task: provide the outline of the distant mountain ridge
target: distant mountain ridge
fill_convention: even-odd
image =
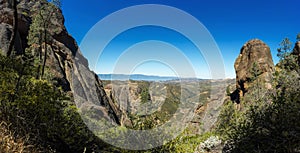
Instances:
[[[166,76],[157,76],[151,75],[135,74],[130,75],[124,74],[98,74],[101,80],[129,80],[146,81],[163,81],[178,80],[179,78],[180,77]]]
[[[98,74],[99,78],[102,80],[117,80],[121,81],[128,80],[145,81],[169,81],[184,80],[188,81],[189,80],[204,80],[206,79],[194,78],[182,78],[174,76],[161,76],[153,75],[135,74]]]
[[[199,81],[216,80],[229,80],[234,78],[215,79],[211,79],[194,77],[185,77],[167,76],[150,75],[138,74],[97,74],[101,81],[102,80],[114,80],[123,81],[127,80],[144,81],[172,81],[170,82],[177,81]]]

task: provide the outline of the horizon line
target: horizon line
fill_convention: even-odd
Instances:
[[[128,75],[126,76],[138,75],[157,77],[167,77],[176,78],[191,79],[200,79],[215,80],[221,80],[219,79],[214,79],[210,78],[198,77],[199,76],[195,77],[186,77],[170,76],[157,75],[151,74],[123,74],[117,73],[119,74],[109,73],[99,73],[96,75]],[[233,77],[227,77],[223,79],[236,79],[235,77],[231,78]]]

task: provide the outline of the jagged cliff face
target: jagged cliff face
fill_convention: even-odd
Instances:
[[[237,98],[238,102],[241,97],[243,97],[248,91],[249,87],[253,86],[253,79],[259,79],[260,82],[263,83],[265,88],[270,89],[271,87],[271,82],[272,74],[274,71],[274,65],[271,54],[270,49],[265,43],[260,40],[256,39],[248,41],[244,46],[243,46],[237,59],[236,60],[234,65],[236,73],[236,85],[237,91],[236,89]],[[254,66],[255,64],[258,73],[255,76],[253,72]]]
[[[78,107],[84,108],[82,110],[88,111],[92,109],[96,111],[100,111],[103,116],[119,124],[119,120],[121,117],[121,111],[110,101],[106,95],[101,82],[96,74],[89,70],[87,61],[83,56],[79,49],[75,40],[68,33],[64,25],[64,18],[60,9],[56,9],[53,16],[50,20],[51,24],[49,32],[52,42],[47,42],[48,46],[47,66],[49,67],[49,72],[57,83],[57,85],[63,87],[64,91],[68,93],[72,97],[73,97]],[[15,44],[15,51],[19,54],[23,53],[27,47],[27,38],[32,18],[32,14],[31,10],[34,8],[38,8],[46,3],[45,1],[33,0],[21,0],[18,4],[18,27]],[[8,0],[0,0],[0,50],[5,56],[8,50],[8,45],[11,38],[13,26],[13,12],[9,3]]]

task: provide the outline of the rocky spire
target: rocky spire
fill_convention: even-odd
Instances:
[[[240,102],[240,98],[244,96],[248,91],[249,87],[253,86],[253,81],[257,79],[262,83],[265,88],[270,89],[271,87],[271,82],[272,74],[274,71],[274,65],[271,54],[270,49],[263,41],[256,39],[247,42],[241,49],[240,53],[235,62],[234,66],[236,73],[236,89],[234,99],[238,102]]]
[[[297,41],[293,50],[292,54],[297,56],[298,58],[298,60],[297,60],[299,67],[300,65],[300,41],[298,41],[298,43]]]

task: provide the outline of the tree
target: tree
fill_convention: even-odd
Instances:
[[[29,46],[25,51],[25,55],[30,56],[32,57],[34,65],[36,65],[36,79],[41,79],[41,74],[42,60],[42,28],[40,25],[42,24],[39,16],[37,15],[35,16],[33,16],[31,25],[30,26],[29,33],[27,37],[28,41],[28,46]]]
[[[261,71],[259,68],[259,64],[258,66],[257,62],[254,62],[252,66],[250,71],[252,76],[251,79],[251,81],[256,82],[256,87],[255,87],[256,89],[254,90],[257,90],[257,95],[256,99],[259,99],[260,95],[260,81],[258,77],[262,72]]]
[[[296,38],[297,41],[300,41],[300,34],[299,32]]]
[[[39,57],[36,59],[37,67],[37,74],[36,78],[42,79],[44,75],[47,60],[48,50],[48,44],[51,43],[51,39],[52,39],[49,29],[53,30],[50,27],[52,23],[51,24],[51,19],[54,15],[57,10],[61,5],[61,4],[60,0],[52,0],[50,4],[46,3],[42,4],[41,8],[38,8],[34,10],[33,21],[30,27],[30,29],[28,37],[29,42],[28,43],[30,47],[29,48],[34,56]],[[43,54],[42,56],[43,52],[44,50],[44,56]]]
[[[287,38],[285,38],[280,44],[280,48],[276,49],[278,50],[278,54],[277,55],[280,59],[279,63],[277,65],[282,69],[284,69],[288,71],[292,71],[294,70],[300,72],[298,63],[297,62],[297,55],[294,55],[290,52],[292,52],[292,42]]]
[[[11,56],[13,51],[13,49],[16,37],[16,34],[18,30],[18,19],[17,4],[17,0],[10,0],[9,3],[10,1],[13,11],[13,30],[10,41],[8,49],[7,56]]]
[[[288,39],[290,38],[285,38],[285,40],[284,38],[280,44],[280,48],[277,49],[278,52],[277,55],[281,60],[284,59],[291,50],[292,46],[292,42]]]
[[[44,5],[43,9],[40,11],[40,15],[43,23],[42,26],[43,24],[44,40],[44,59],[42,67],[42,72],[41,77],[45,76],[44,75],[46,63],[47,57],[47,51],[48,53],[47,45],[48,41],[52,38],[49,37],[48,39],[48,28],[49,28],[51,23],[51,19],[53,16],[56,10],[56,9],[61,7],[61,1],[59,0],[52,0],[49,5]]]

